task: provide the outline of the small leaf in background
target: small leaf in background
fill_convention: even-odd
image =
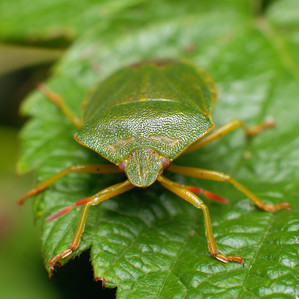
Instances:
[[[269,296],[291,298],[295,296],[298,272],[296,268],[298,258],[297,231],[299,144],[298,132],[299,90],[298,35],[298,0],[256,1],[155,1],[93,1],[77,7],[71,1],[41,2],[36,6],[28,6],[19,14],[23,26],[16,26],[15,10],[7,1],[5,11],[0,13],[6,18],[0,24],[4,40],[9,41],[45,37],[49,38],[53,32],[75,40],[53,71],[53,76],[45,83],[53,90],[63,96],[73,111],[79,116],[81,102],[88,90],[113,71],[127,64],[153,58],[187,58],[207,70],[218,85],[219,97],[212,115],[217,127],[233,119],[240,118],[251,126],[270,118],[276,120],[276,127],[248,141],[240,129],[198,151],[177,159],[177,164],[217,170],[230,174],[268,203],[276,204],[287,201],[293,206],[292,211],[283,210],[273,214],[259,210],[243,195],[227,183],[211,182],[165,173],[169,178],[187,185],[197,185],[228,198],[230,202],[224,205],[204,199],[210,210],[215,237],[220,251],[228,255],[242,255],[245,259],[245,268],[233,263],[223,264],[209,256],[201,212],[156,184],[147,190],[133,190],[90,209],[80,247],[72,257],[91,247],[91,258],[96,278],[105,278],[107,287],[117,287],[118,298],[179,298],[186,297],[257,298]],[[23,105],[23,111],[32,118],[22,131],[23,146],[18,168],[21,173],[37,168],[38,183],[70,165],[86,163],[105,163],[98,155],[74,142],[72,136],[76,130],[53,104],[47,101],[41,93],[35,91]],[[80,206],[62,217],[50,222],[45,221],[46,217],[82,198],[89,196],[110,185],[123,180],[122,176],[73,174],[63,178],[35,198],[35,212],[42,223],[42,250],[46,263],[62,250],[67,248],[74,234],[81,212]],[[28,1],[18,1],[21,5]]]

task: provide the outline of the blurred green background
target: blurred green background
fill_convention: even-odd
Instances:
[[[20,36],[14,40],[6,40],[0,27],[0,157],[0,297],[4,299],[33,298],[81,298],[85,296],[89,298],[114,298],[115,290],[103,289],[100,283],[94,282],[88,251],[73,263],[64,267],[50,280],[43,264],[40,247],[38,222],[35,223],[32,209],[33,201],[29,202],[20,209],[17,205],[18,199],[36,182],[34,173],[22,175],[17,174],[16,168],[20,147],[20,142],[18,135],[20,129],[26,120],[19,110],[22,100],[35,88],[37,83],[44,81],[50,74],[52,66],[61,56],[71,43],[69,39],[60,36],[43,41],[37,40],[23,40]],[[5,0],[0,2],[0,10],[4,8],[10,1]]]

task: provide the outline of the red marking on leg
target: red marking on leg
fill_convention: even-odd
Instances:
[[[227,199],[209,191],[204,190],[201,188],[193,186],[188,186],[184,187],[186,188],[192,192],[199,194],[202,194],[211,199],[222,203],[228,203],[228,199]]]
[[[78,206],[88,203],[90,201],[91,197],[86,197],[88,198],[85,198],[74,203],[74,206]]]
[[[74,207],[86,204],[87,203],[90,201],[91,197],[86,197],[88,198],[85,198],[76,202],[72,205],[65,208],[64,208],[58,212],[48,217],[46,220],[49,221],[53,220],[67,213]]]
[[[50,221],[55,219],[65,214],[70,211],[73,207],[74,206],[69,206],[52,215],[47,218],[46,217],[46,221]]]
[[[202,194],[204,190],[201,188],[193,186],[186,186],[186,188],[190,191],[198,194]]]
[[[226,204],[228,203],[228,199],[227,199],[216,194],[209,191],[203,191],[203,194],[207,197],[213,200]]]

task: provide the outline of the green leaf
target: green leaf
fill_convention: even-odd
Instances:
[[[294,9],[299,0],[274,1],[261,11],[259,1],[156,1],[123,1],[103,2],[80,7],[80,24],[72,23],[71,27],[78,32],[76,41],[57,65],[52,76],[46,84],[63,97],[74,112],[79,116],[82,99],[89,89],[116,69],[129,63],[157,57],[187,58],[206,69],[218,84],[219,98],[212,115],[217,127],[233,119],[240,118],[252,126],[270,117],[275,119],[277,126],[250,140],[245,139],[243,131],[236,131],[194,153],[178,158],[177,164],[217,170],[230,174],[268,203],[276,204],[287,201],[293,206],[292,211],[282,210],[272,214],[256,209],[247,197],[226,183],[212,182],[166,173],[167,177],[184,184],[200,186],[229,198],[229,205],[223,205],[204,199],[210,210],[215,238],[221,253],[229,255],[242,255],[247,263],[244,268],[235,263],[223,264],[209,256],[205,235],[202,212],[163,188],[157,183],[147,190],[133,190],[90,209],[79,249],[73,253],[72,258],[90,247],[95,277],[105,279],[108,287],[117,287],[118,298],[178,298],[187,297],[256,298],[265,297],[294,298],[296,290],[298,248],[296,244],[298,225],[297,217],[299,142],[297,129],[299,105],[298,17]],[[69,120],[39,92],[34,92],[23,105],[23,111],[32,117],[22,132],[23,145],[18,170],[24,172],[37,168],[38,183],[70,165],[88,163],[106,163],[97,154],[75,143],[72,137],[75,131]],[[92,175],[72,173],[58,181],[35,198],[35,211],[42,221],[42,248],[46,264],[54,256],[69,246],[79,220],[82,208],[78,207],[62,217],[50,222],[45,221],[46,217],[82,198],[89,196],[108,186],[125,179],[122,175]],[[90,13],[94,8],[103,14],[98,5],[111,7],[114,3],[120,9],[108,10],[105,19],[100,19],[97,13]],[[36,32],[42,36],[46,24]],[[37,23],[43,17],[36,15]],[[58,5],[52,13],[58,13]],[[27,15],[34,12],[28,8]]]
[[[41,0],[35,3],[25,0],[17,0],[12,3],[9,1],[2,1],[0,4],[0,19],[1,37],[2,41],[10,42],[39,43],[46,42],[49,46],[50,39],[52,46],[60,45],[59,40],[63,39],[71,41],[76,37],[92,27],[94,22],[97,22],[96,27],[104,31],[113,22],[122,15],[125,9],[129,8],[139,3],[145,2],[145,0],[127,0],[123,1],[115,0],[103,0],[99,1],[95,0],[78,1],[66,0],[52,0],[54,1]]]

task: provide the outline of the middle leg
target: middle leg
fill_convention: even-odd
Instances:
[[[82,165],[77,165],[71,166],[54,175],[46,180],[37,185],[36,187],[30,190],[25,194],[22,197],[18,202],[19,206],[22,206],[25,201],[30,197],[35,195],[41,192],[47,188],[57,180],[71,172],[83,173],[100,174],[106,174],[119,173],[122,171],[116,165],[112,164],[80,164]]]
[[[203,179],[218,181],[225,181],[230,183],[233,185],[254,202],[255,205],[261,209],[266,211],[273,212],[280,209],[291,209],[290,203],[284,203],[273,205],[266,204],[258,197],[250,191],[244,186],[234,179],[229,175],[221,172],[216,171],[197,168],[191,167],[187,167],[171,164],[168,168],[169,171],[180,174],[188,176],[195,177]]]

